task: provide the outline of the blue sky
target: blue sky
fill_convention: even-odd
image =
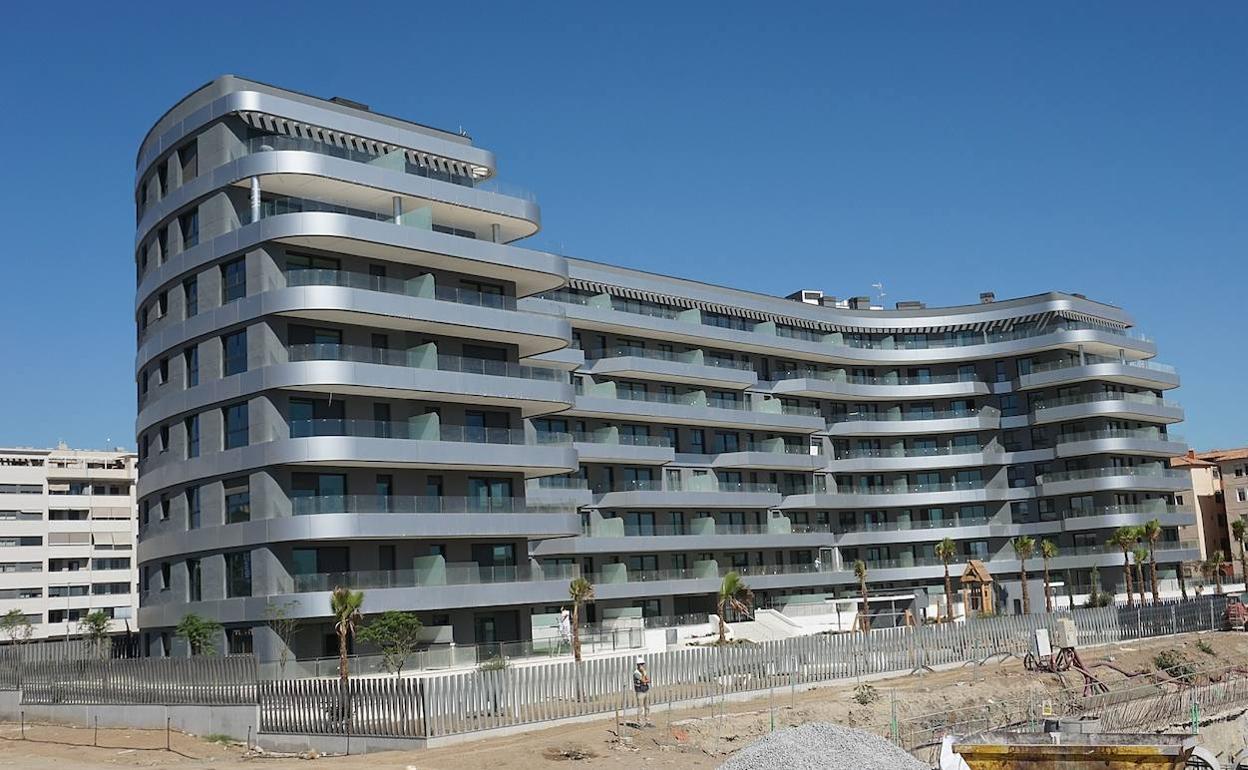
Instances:
[[[0,31],[0,128],[7,153],[0,193],[4,272],[0,285],[0,445],[133,445],[133,162],[138,143],[151,123],[181,96],[221,73],[235,73],[323,96],[345,95],[387,113],[454,130],[463,127],[500,158],[500,178],[538,193],[545,225],[535,242],[569,254],[779,294],[815,287],[839,296],[866,294],[883,281],[889,300],[920,299],[932,304],[972,303],[983,289],[1008,297],[1053,289],[1080,292],[1127,308],[1160,346],[1159,360],[1179,366],[1188,420],[1178,429],[1198,448],[1248,444],[1245,325],[1248,161],[1248,5],[1240,3],[827,3],[425,4],[261,3],[181,16],[177,3],[15,4]]]

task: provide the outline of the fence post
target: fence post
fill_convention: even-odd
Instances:
[[[171,751],[171,718],[166,715],[166,751]]]

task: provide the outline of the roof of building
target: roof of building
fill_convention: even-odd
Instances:
[[[983,561],[975,559],[970,559],[967,563],[965,570],[961,577],[961,582],[969,582],[988,583],[993,582],[992,576]]]
[[[1212,467],[1217,465],[1217,463],[1206,460],[1198,456],[1194,450],[1189,450],[1186,455],[1170,458],[1170,466],[1173,468],[1198,467]]]
[[[1230,449],[1217,449],[1194,454],[1197,458],[1215,463],[1219,463],[1234,460],[1248,459],[1248,447],[1241,447]]]

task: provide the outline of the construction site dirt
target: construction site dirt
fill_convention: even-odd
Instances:
[[[867,682],[843,681],[804,692],[764,691],[751,700],[672,710],[663,707],[651,713],[652,726],[637,726],[632,714],[503,736],[489,737],[422,751],[385,752],[359,756],[320,756],[312,766],[338,770],[411,769],[502,770],[565,765],[589,768],[716,768],[734,752],[775,729],[817,721],[832,722],[903,738],[937,734],[941,726],[962,722],[972,730],[979,715],[1007,714],[1007,704],[1027,703],[1029,715],[1060,710],[1068,692],[1082,689],[1082,675],[1069,670],[1062,676],[1025,670],[1021,660],[1010,659],[940,671],[873,679]],[[24,741],[19,724],[0,724],[0,767],[46,770],[143,767],[207,768],[308,767],[307,759],[249,753],[241,740],[174,735],[166,752],[164,731],[92,730],[84,726],[26,725]],[[1124,690],[1136,681],[1160,682],[1174,675],[1193,678],[1203,673],[1248,666],[1248,633],[1212,632],[1153,639],[1082,650],[1083,664],[1113,690]],[[1248,722],[1246,702],[1199,715],[1201,743],[1226,758],[1243,748]],[[1178,732],[1190,728],[1186,714],[1176,714],[1174,724],[1149,726]],[[915,754],[934,765],[935,754],[929,747]],[[1154,672],[1131,682],[1123,673]]]

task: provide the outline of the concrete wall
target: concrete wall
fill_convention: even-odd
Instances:
[[[22,705],[20,691],[0,691],[0,720],[17,721],[22,718],[29,723],[38,722],[90,727],[98,726],[113,728],[162,729],[166,727],[166,719],[173,729],[195,735],[226,735],[239,740],[245,740],[249,734],[254,738],[259,726],[259,707],[255,705],[208,706],[198,705],[119,705],[113,704],[87,705]]]

